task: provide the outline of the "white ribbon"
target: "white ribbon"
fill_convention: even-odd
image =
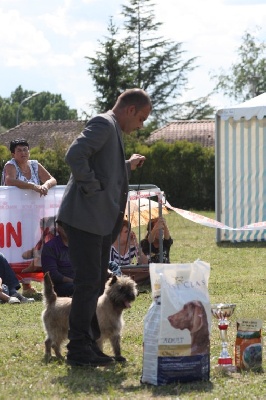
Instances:
[[[151,191],[146,190],[132,191],[129,192],[129,200],[135,200],[141,198],[146,198],[154,196],[158,196],[158,202],[164,204],[168,208],[172,210],[183,217],[191,221],[202,225],[208,227],[233,231],[245,231],[262,230],[266,229],[266,221],[258,222],[246,225],[239,228],[233,228],[226,225],[220,222],[202,215],[197,214],[190,211],[185,210],[173,207],[166,201],[164,197],[164,193],[159,189],[154,189]]]

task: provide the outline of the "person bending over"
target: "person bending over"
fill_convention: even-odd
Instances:
[[[130,172],[143,164],[145,157],[135,153],[125,162],[125,157],[122,133],[129,134],[134,131],[142,128],[151,111],[151,101],[146,92],[139,88],[126,90],[119,96],[112,110],[98,115],[89,120],[84,130],[71,145],[66,154],[66,161],[71,170],[71,175],[64,193],[57,217],[58,223],[62,224],[68,237],[70,259],[75,271],[74,290],[69,319],[69,342],[67,346],[67,361],[71,366],[80,365],[96,367],[110,364],[115,360],[103,353],[96,344],[96,340],[100,337],[100,332],[96,312],[98,298],[104,291],[110,255],[111,244],[115,241],[120,231],[126,206],[128,191],[128,180]]]

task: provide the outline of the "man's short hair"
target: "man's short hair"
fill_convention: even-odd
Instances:
[[[25,138],[18,138],[20,139],[16,139],[10,142],[10,149],[11,153],[14,153],[15,152],[15,148],[20,145],[21,146],[27,146],[29,149],[29,145]]]
[[[150,98],[147,93],[143,90],[138,88],[133,88],[135,89],[129,89],[122,93],[118,98],[118,102],[120,103],[121,107],[124,107],[134,105],[137,111],[149,105],[152,110],[152,104]]]

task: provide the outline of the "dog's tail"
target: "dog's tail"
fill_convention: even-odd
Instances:
[[[57,296],[54,290],[53,284],[51,280],[49,272],[47,272],[44,276],[44,288],[43,292],[44,296],[44,303],[48,305],[49,304],[53,304],[56,300]]]

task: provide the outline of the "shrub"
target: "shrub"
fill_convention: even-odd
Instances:
[[[130,184],[153,184],[157,186],[165,193],[170,204],[176,207],[187,209],[204,210],[214,210],[215,206],[215,154],[213,148],[205,148],[198,144],[194,144],[186,141],[178,141],[172,144],[166,143],[162,141],[157,142],[150,147],[138,141],[136,137],[131,137],[127,136],[125,140],[125,148],[126,158],[128,158],[134,153],[142,154],[147,158],[143,167],[132,173],[130,180]],[[30,150],[31,159],[36,159],[56,178],[59,185],[65,185],[68,181],[70,173],[70,169],[65,161],[65,157],[66,147],[62,146],[62,143],[56,142],[54,149],[44,149],[41,145]],[[4,146],[0,146],[0,173],[4,164],[10,157],[9,150]]]
[[[180,141],[170,144],[160,141],[149,147],[142,144],[135,144],[127,147],[126,151],[127,159],[133,151],[143,155],[147,158],[142,168],[131,175],[130,184],[144,184],[149,183],[157,185],[160,189],[164,191],[170,204],[179,208],[209,210],[214,210],[215,204],[215,158],[214,149],[210,148],[205,148],[198,144],[194,144],[186,141]]]

